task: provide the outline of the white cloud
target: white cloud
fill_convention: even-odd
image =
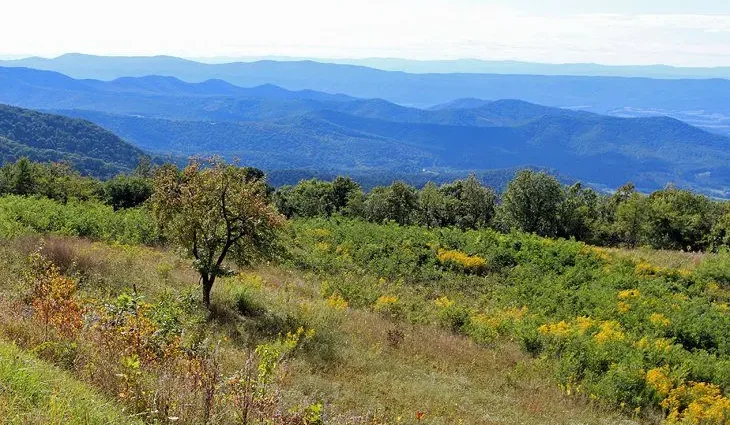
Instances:
[[[516,59],[552,62],[667,63],[682,65],[730,65],[730,15],[678,14],[572,14],[564,10],[548,13],[510,7],[508,2],[465,0],[313,0],[301,1],[279,0],[259,1],[211,0],[202,1],[141,0],[111,1],[89,0],[24,0],[4,5],[0,21],[0,53],[52,56],[72,51],[101,54],[168,54],[199,57],[211,56],[276,55],[341,57],[393,56],[424,59],[472,57],[490,59]]]

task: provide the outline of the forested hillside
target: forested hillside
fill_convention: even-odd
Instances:
[[[147,151],[185,156],[200,154],[221,154],[267,170],[298,169],[311,172],[386,173],[416,176],[424,172],[450,175],[491,170],[530,167],[550,169],[599,187],[613,189],[630,180],[641,190],[657,190],[669,182],[724,198],[730,192],[728,169],[730,139],[707,132],[667,117],[620,118],[538,105],[516,100],[456,102],[428,110],[401,106],[379,99],[359,99],[311,91],[292,92],[270,85],[245,89],[218,80],[193,84],[169,77],[124,78],[108,82],[93,80],[75,80],[59,74],[21,68],[0,68],[1,101],[42,108],[93,121]]]
[[[67,161],[80,171],[100,177],[110,177],[122,171],[128,171],[134,168],[144,153],[115,135],[88,121],[12,107],[0,104],[0,161],[4,162],[13,161],[21,157],[28,157],[36,161]]]

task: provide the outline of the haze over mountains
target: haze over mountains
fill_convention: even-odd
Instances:
[[[520,100],[457,99],[425,110],[403,106],[380,99],[359,99],[351,96],[310,90],[292,91],[269,84],[246,89],[218,79],[189,84],[177,78],[160,76],[124,77],[110,81],[74,79],[58,73],[24,68],[0,68],[0,102],[85,118],[113,132],[145,151],[178,155],[215,154],[244,159],[245,163],[270,170],[297,169],[354,172],[386,172],[407,174],[468,172],[531,166],[544,167],[598,186],[614,188],[630,180],[646,191],[659,188],[670,182],[724,197],[729,190],[730,139],[666,117],[628,118],[610,117],[582,111],[541,106]],[[703,81],[723,87],[724,81]]]
[[[358,58],[309,58],[278,56],[253,56],[251,57],[216,57],[190,58],[195,61],[214,64],[237,62],[253,62],[265,60],[278,61],[298,61],[307,60],[326,63],[363,66],[388,71],[399,71],[418,74],[425,73],[470,73],[493,74],[597,76],[674,79],[697,79],[730,78],[730,67],[681,67],[657,64],[653,65],[607,65],[591,63],[546,63],[506,60],[461,59],[423,60],[382,57]]]
[[[501,99],[517,99],[550,106],[578,109],[604,114],[629,117],[664,115],[674,117],[711,131],[730,135],[730,105],[726,100],[730,95],[730,79],[693,80],[579,76],[477,74],[416,74],[388,71],[352,65],[331,64],[308,61],[267,61],[208,64],[167,56],[143,57],[107,57],[73,54],[68,54],[52,59],[33,58],[11,61],[0,61],[0,66],[17,66],[56,71],[75,78],[109,80],[125,77],[158,75],[175,77],[188,82],[203,82],[210,79],[219,79],[244,88],[271,84],[291,90],[307,89],[331,93],[341,93],[360,98],[380,98],[402,105],[426,108],[460,98]]]

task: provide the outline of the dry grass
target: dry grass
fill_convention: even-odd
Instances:
[[[254,346],[300,324],[315,328],[317,334],[310,349],[290,360],[280,383],[281,396],[286,407],[304,406],[318,400],[323,402],[329,424],[417,423],[415,413],[424,411],[427,424],[601,424],[632,423],[621,416],[601,410],[585,401],[567,398],[555,385],[548,366],[523,354],[513,343],[503,341],[488,349],[433,325],[409,325],[397,323],[374,312],[354,309],[337,310],[321,298],[318,278],[275,267],[265,267],[253,271],[249,276],[261,276],[259,287],[252,294],[252,299],[261,303],[264,311],[245,316],[240,313],[237,298],[244,283],[240,278],[221,279],[214,289],[215,312],[185,332],[201,334],[201,338],[220,341],[220,371],[225,377],[243,368]],[[150,248],[108,245],[79,239],[45,238],[43,252],[65,271],[79,277],[84,295],[103,300],[134,288],[149,301],[197,289],[197,275],[173,253]],[[2,334],[23,344],[23,337],[29,345],[41,338],[16,317],[26,291],[20,278],[26,266],[25,257],[41,244],[38,238],[25,238],[0,246],[0,311],[11,312],[0,316]],[[86,377],[104,393],[113,395],[114,387],[104,388],[104,379]],[[0,411],[7,409],[8,399],[0,393]],[[401,336],[395,344],[388,341],[394,330]],[[196,314],[205,318],[202,308]]]
[[[328,366],[301,357],[292,363],[286,384],[287,394],[294,400],[315,396],[325,401],[332,423],[347,423],[357,417],[384,417],[394,421],[401,417],[402,423],[415,423],[415,412],[425,412],[429,424],[602,424],[631,423],[627,419],[590,405],[584,401],[569,399],[557,388],[546,365],[523,354],[515,344],[505,341],[492,348],[480,347],[464,337],[454,335],[435,326],[413,326],[393,322],[374,312],[350,310],[342,313],[338,329],[344,336],[337,346],[339,360]],[[264,278],[269,294],[292,303],[312,302],[319,303],[319,308],[326,308],[326,304],[318,300],[317,288],[295,274],[270,267],[258,271]],[[396,328],[404,334],[404,341],[396,348],[388,344],[388,331]]]
[[[195,284],[198,278],[194,271],[188,266],[189,263],[173,253],[161,249],[140,246],[112,245],[85,239],[50,235],[41,236],[32,235],[5,242],[0,248],[0,291],[17,293],[23,291],[21,279],[28,255],[39,250],[48,259],[58,266],[63,273],[78,278],[82,290],[90,296],[101,298],[112,297],[124,292],[130,292],[135,288],[147,297],[156,298],[166,293],[176,292]]]
[[[601,248],[638,263],[641,262],[647,262],[653,265],[666,268],[693,270],[703,259],[715,254],[699,252],[689,252],[662,250],[656,250],[649,248],[638,248],[634,249],[616,248]]]

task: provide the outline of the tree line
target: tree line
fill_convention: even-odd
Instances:
[[[544,172],[525,170],[515,176],[501,195],[481,184],[475,176],[439,186],[429,182],[420,190],[401,181],[364,192],[358,183],[347,177],[339,177],[330,182],[314,179],[303,181],[296,185],[280,187],[274,194],[275,203],[280,212],[290,218],[341,215],[379,223],[391,221],[404,225],[420,225],[430,227],[458,227],[462,229],[476,229],[490,227],[503,232],[520,231],[547,237],[571,238],[600,246],[650,246],[654,248],[691,251],[715,250],[730,245],[730,203],[711,199],[703,195],[669,186],[649,194],[640,193],[630,182],[611,194],[600,193],[579,183],[565,187],[554,177]]]
[[[338,177],[330,181],[311,179],[275,189],[265,184],[265,172],[252,167],[239,167],[248,180],[264,182],[263,196],[288,218],[330,217],[336,215],[357,218],[376,223],[393,222],[403,225],[420,225],[428,227],[457,227],[463,229],[492,228],[502,232],[519,231],[550,237],[570,238],[601,246],[650,246],[654,248],[691,251],[717,250],[724,246],[730,246],[730,202],[710,199],[706,196],[670,186],[649,194],[641,193],[630,183],[609,194],[598,192],[579,183],[565,187],[554,177],[544,172],[525,170],[517,173],[501,194],[483,184],[474,176],[440,185],[429,183],[419,189],[402,181],[364,191],[358,182],[348,177]],[[153,166],[149,161],[142,161],[134,172],[103,181],[81,175],[66,163],[38,163],[23,158],[0,167],[0,194],[31,195],[41,196],[64,202],[70,199],[98,199],[117,209],[131,208],[144,204],[153,194],[155,177],[164,167]]]

